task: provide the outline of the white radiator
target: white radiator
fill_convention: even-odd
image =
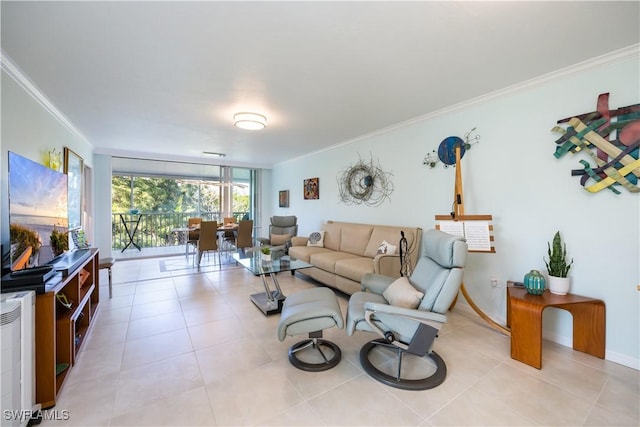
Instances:
[[[1,426],[26,426],[35,412],[35,342],[34,338],[35,330],[35,295],[33,291],[18,292],[2,294],[0,298],[1,314],[1,330],[0,334],[1,344],[1,403],[2,409]]]

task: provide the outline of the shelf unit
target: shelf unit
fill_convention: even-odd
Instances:
[[[46,292],[36,295],[36,317],[35,340],[36,368],[36,403],[41,404],[43,408],[49,408],[55,405],[57,396],[75,362],[83,341],[92,325],[99,303],[99,258],[98,249],[91,249],[89,256],[81,263],[77,269],[64,278],[59,274],[47,283]],[[67,309],[58,299],[64,296],[72,305]]]

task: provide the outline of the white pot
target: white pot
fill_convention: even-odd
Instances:
[[[566,295],[569,291],[571,282],[570,277],[565,277],[565,278],[548,275],[548,288],[551,293],[559,295]]]
[[[266,254],[262,253],[261,256],[262,261],[265,262],[271,262],[272,258],[271,259],[271,254]]]

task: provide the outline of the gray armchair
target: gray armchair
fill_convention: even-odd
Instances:
[[[357,292],[350,297],[347,315],[347,334],[352,335],[356,330],[374,332],[382,337],[364,345],[360,352],[360,361],[365,371],[375,379],[387,385],[406,390],[423,390],[433,388],[444,382],[446,375],[446,365],[442,359],[432,348],[438,332],[447,320],[445,314],[455,299],[460,288],[467,255],[467,245],[464,238],[450,235],[438,230],[429,230],[425,235],[424,255],[420,257],[410,278],[395,279],[371,273],[365,275],[361,283],[363,292]],[[369,354],[375,349],[396,353],[397,359],[393,365],[385,364],[376,367],[369,359]],[[415,372],[408,379],[406,365],[403,371],[402,358],[410,354],[406,362],[412,369],[427,373],[416,378]]]
[[[260,237],[257,239],[262,246],[270,246],[272,251],[283,250],[281,251],[286,251],[287,247],[290,243],[292,237],[297,236],[298,228],[296,216],[271,216],[271,223],[269,227],[269,237]]]

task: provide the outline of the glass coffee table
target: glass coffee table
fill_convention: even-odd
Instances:
[[[250,296],[251,301],[266,315],[276,314],[281,312],[285,297],[276,278],[276,273],[290,271],[293,275],[295,270],[313,267],[313,265],[297,259],[293,259],[288,256],[283,256],[268,262],[262,261],[258,252],[242,254],[238,253],[233,254],[233,258],[256,276],[260,276],[266,292],[254,294]],[[267,280],[267,276],[271,279],[275,286],[275,290],[271,291]]]

